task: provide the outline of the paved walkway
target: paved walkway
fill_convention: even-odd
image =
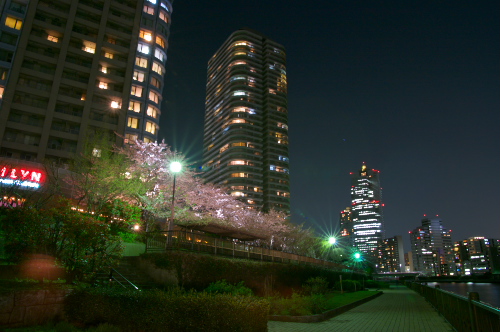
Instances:
[[[268,332],[325,332],[330,331],[355,332],[386,332],[390,331],[405,332],[429,332],[454,331],[450,324],[432,308],[430,304],[425,301],[425,299],[415,292],[403,286],[395,286],[388,290],[384,290],[384,294],[375,299],[363,304],[329,320],[317,323],[300,323],[268,321]]]

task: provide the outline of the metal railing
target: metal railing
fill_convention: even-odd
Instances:
[[[349,272],[354,272],[353,270],[344,265],[290,253],[250,245],[244,242],[237,242],[229,240],[216,238],[203,234],[187,232],[188,231],[170,231],[170,236],[168,231],[163,231],[159,232],[148,232],[146,244],[146,252],[162,252],[168,249],[183,249],[214,254],[239,258],[259,260],[263,261],[288,263],[293,262],[306,263],[324,266],[338,271]],[[360,271],[354,271],[359,273]]]
[[[110,270],[109,279],[110,283],[115,282],[124,288],[129,288],[126,286],[129,286],[136,290],[140,290],[139,288],[114,268],[110,268]],[[123,281],[118,280],[120,279],[116,277],[112,274],[117,274],[122,280]]]
[[[409,287],[424,297],[457,331],[462,332],[496,331],[500,331],[500,309],[481,302],[477,293],[470,293],[468,298],[454,293],[443,290],[438,287],[434,288],[418,283],[408,283]]]

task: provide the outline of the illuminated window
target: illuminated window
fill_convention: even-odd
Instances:
[[[144,143],[153,143],[153,140],[147,137],[144,137],[143,140]]]
[[[139,37],[148,41],[152,41],[152,33],[148,31],[144,30],[140,30],[140,32]]]
[[[251,163],[247,162],[249,161],[241,160],[233,160],[229,162],[228,165],[250,165]]]
[[[160,45],[161,47],[165,48],[165,41],[162,37],[158,36],[156,36],[156,44]]]
[[[151,85],[152,85],[159,89],[161,88],[161,84],[160,80],[156,79],[158,78],[152,77],[151,80]]]
[[[158,104],[159,104],[160,98],[159,94],[153,91],[150,91],[149,94],[149,100],[150,100]]]
[[[160,50],[159,49],[155,49],[155,57],[158,59],[163,62],[165,58],[165,54]]]
[[[232,197],[233,196],[238,197],[242,197],[246,196],[246,194],[242,192],[236,191],[237,192],[232,192],[230,193]]]
[[[231,177],[248,177],[248,174],[246,173],[233,173],[232,172]]]
[[[254,46],[250,43],[246,41],[238,41],[234,43],[233,46],[233,47],[240,46],[247,46],[252,47]]]
[[[288,126],[286,124],[278,122],[277,125],[278,127],[284,129],[288,129]]]
[[[48,35],[47,38],[47,40],[53,42],[58,43],[59,39],[58,37],[52,35]]]
[[[112,59],[114,58],[114,54],[107,52],[105,52],[104,55],[106,58]]]
[[[167,23],[168,23],[168,14],[162,11],[160,11],[159,16],[160,19]]]
[[[242,123],[251,123],[243,119],[234,119],[230,121],[229,124]]]
[[[95,52],[95,43],[86,41],[84,41],[84,46],[82,48],[83,51],[94,54]]]
[[[229,66],[230,67],[237,65],[245,65],[247,64],[246,61],[236,61],[232,62]]]
[[[154,119],[158,118],[159,111],[154,107],[149,105],[148,106],[146,114],[151,117],[156,118]]]
[[[0,85],[0,99],[3,99],[4,87],[1,87]]]
[[[142,97],[143,88],[139,86],[135,86],[133,85],[131,89],[131,95],[138,97]]]
[[[155,11],[153,7],[146,5],[144,5],[143,10],[145,13],[153,15]]]
[[[245,91],[237,90],[239,91],[234,91],[233,94],[233,96],[248,96],[249,93]]]
[[[145,73],[140,71],[134,71],[133,75],[133,79],[140,82],[144,82],[145,78]]]
[[[128,110],[133,111],[139,113],[140,113],[141,109],[141,103],[137,101],[130,101]]]
[[[140,57],[136,57],[136,65],[144,68],[147,68],[148,64],[148,60],[145,58]]]
[[[152,134],[156,134],[156,132],[157,128],[155,124],[149,121],[146,121],[146,126],[145,131],[146,131]]]
[[[100,71],[103,73],[107,73],[108,72],[107,67],[103,66],[100,66]]]
[[[237,107],[233,109],[232,112],[243,112],[251,114],[256,114],[255,110],[247,107]]]
[[[111,101],[111,107],[116,109],[121,107],[121,104],[117,101]]]
[[[5,24],[6,26],[14,29],[19,30],[22,28],[22,20],[14,17],[8,16],[6,17]]]
[[[164,74],[163,73],[163,68],[158,63],[154,62],[153,61],[152,70],[155,72],[160,75]]]
[[[139,119],[137,118],[129,117],[128,120],[127,126],[130,128],[137,129],[139,128]]]
[[[108,84],[109,83],[100,81],[98,86],[99,86],[100,89],[108,89]]]
[[[156,0],[148,0],[150,3],[155,4],[156,4]]]
[[[145,54],[149,54],[150,49],[148,45],[140,43],[139,42],[137,50],[142,53]]]

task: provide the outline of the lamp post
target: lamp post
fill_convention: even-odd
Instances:
[[[172,237],[171,231],[172,232],[173,231],[175,214],[175,201],[176,179],[176,174],[181,171],[183,165],[179,162],[172,162],[170,165],[170,170],[173,174],[173,188],[171,206],[171,216],[169,220],[168,227],[168,235],[169,243],[171,243]]]

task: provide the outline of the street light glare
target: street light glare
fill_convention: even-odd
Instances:
[[[170,170],[175,173],[180,172],[182,168],[182,164],[179,162],[172,162],[170,165]]]
[[[329,244],[334,245],[332,244],[336,244],[337,241],[335,237],[330,237],[328,240]]]
[[[354,257],[357,259],[359,259],[361,256],[361,254],[359,253],[355,253]]]

